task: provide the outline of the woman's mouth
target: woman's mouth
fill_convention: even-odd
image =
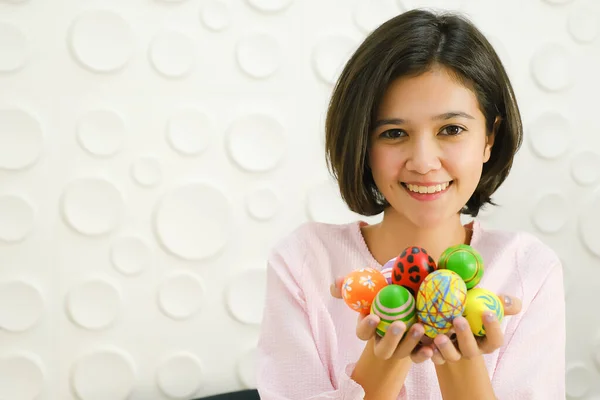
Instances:
[[[453,181],[443,182],[444,183],[427,184],[409,183],[401,182],[401,184],[412,197],[418,200],[434,200],[438,198],[445,193],[448,189],[453,183]]]

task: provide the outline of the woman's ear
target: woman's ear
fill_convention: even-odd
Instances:
[[[487,135],[486,136],[486,142],[484,150],[484,163],[485,163],[490,160],[491,152],[494,143],[495,137],[501,123],[501,119],[500,116],[497,116],[494,122],[493,129],[492,127],[492,132]]]

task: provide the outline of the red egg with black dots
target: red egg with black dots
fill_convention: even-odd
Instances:
[[[392,272],[392,283],[403,286],[411,292],[415,297],[418,292],[421,284],[427,275],[436,270],[437,266],[434,259],[429,255],[425,249],[417,246],[410,246],[403,250],[401,254],[395,259]]]

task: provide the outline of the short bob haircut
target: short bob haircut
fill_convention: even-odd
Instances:
[[[461,82],[475,93],[482,113],[485,117],[488,134],[496,133],[490,159],[483,167],[482,175],[476,189],[460,213],[476,217],[483,206],[487,203],[494,205],[490,197],[505,180],[511,168],[515,154],[521,146],[523,133],[521,117],[511,83],[499,57],[484,35],[466,18],[458,14],[446,13],[436,14],[430,11],[416,9],[401,14],[387,21],[370,34],[359,47],[346,64],[336,84],[328,107],[325,125],[325,141],[327,168],[337,180],[342,198],[352,211],[367,216],[379,214],[389,205],[376,186],[367,162],[369,138],[381,100],[391,82],[403,76],[416,76],[438,66],[446,67]],[[494,122],[498,116],[500,123],[494,128]]]

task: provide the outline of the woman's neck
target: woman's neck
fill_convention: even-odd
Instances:
[[[471,227],[462,225],[459,215],[438,226],[427,228],[418,227],[402,216],[387,211],[380,223],[362,228],[363,237],[373,257],[382,265],[402,252],[406,247],[413,246],[423,247],[437,262],[442,252],[449,247],[460,243],[469,244],[471,239]]]

